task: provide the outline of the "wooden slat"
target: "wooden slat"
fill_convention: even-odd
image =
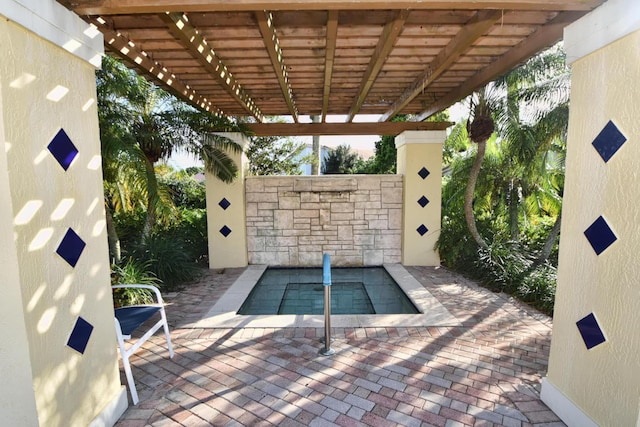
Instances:
[[[368,94],[376,79],[379,72],[386,60],[403,28],[405,22],[410,13],[410,10],[399,10],[396,15],[395,18],[384,27],[378,43],[373,53],[368,67],[364,75],[358,92],[358,96],[348,113],[346,121],[351,122],[363,104]]]
[[[546,47],[552,44],[561,38],[564,27],[585,14],[581,12],[566,12],[559,15],[511,50],[499,59],[477,73],[462,85],[456,88],[443,97],[439,99],[428,108],[414,118],[419,122],[451,105],[472,93],[476,89],[485,85],[505,72],[516,66]]]
[[[186,15],[178,13],[167,13],[162,15],[170,30],[184,45],[186,49],[190,52],[211,75],[242,107],[259,121],[263,122],[263,116],[260,110],[251,98],[231,74],[225,65],[196,29],[190,24]]]
[[[283,95],[291,115],[295,122],[298,122],[298,112],[293,97],[293,93],[279,40],[274,26],[272,14],[267,11],[257,11],[256,17],[263,41],[266,48]]]
[[[470,47],[477,39],[488,31],[502,16],[502,11],[487,10],[478,12],[436,57],[429,65],[429,66],[405,91],[394,103],[392,107],[378,120],[382,121],[386,121],[395,115],[400,111],[436,79]]]
[[[339,11],[329,11],[328,14],[326,28],[326,39],[325,56],[324,73],[323,96],[321,118],[321,122],[325,123],[329,104],[329,100],[331,89],[332,76],[334,69],[334,64],[338,27],[338,21]]]
[[[224,115],[223,111],[211,103],[211,101],[188,85],[179,80],[173,73],[161,64],[152,60],[145,52],[138,49],[135,44],[121,34],[106,27],[98,20],[92,21],[100,30],[104,36],[105,43],[111,51],[141,70],[157,84],[177,97],[203,110],[219,115]]]
[[[242,11],[275,10],[386,10],[392,6],[388,0],[359,0],[337,1],[332,0],[320,1],[296,0],[231,0],[221,1],[199,0],[58,0],[80,15],[96,15],[146,13],[184,12]],[[496,9],[519,10],[543,10],[588,11],[602,2],[598,0],[473,0],[462,1],[446,0],[412,1],[397,0],[392,3],[394,9],[454,10]]]
[[[325,135],[397,135],[407,130],[443,130],[454,124],[449,122],[386,122],[382,123],[372,122],[366,123],[269,123],[247,124],[250,130],[257,136],[302,136]]]

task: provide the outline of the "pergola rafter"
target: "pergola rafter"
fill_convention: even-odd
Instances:
[[[458,100],[470,95],[474,90],[487,84],[502,74],[504,69],[509,69],[517,65],[533,55],[538,51],[540,45],[546,46],[561,37],[565,26],[579,18],[582,14],[578,12],[565,12],[560,14],[530,37],[512,49],[501,58],[488,66],[469,79],[466,83],[432,104],[432,106],[415,117],[414,121],[421,121],[438,112],[443,110]]]
[[[410,12],[409,10],[401,10],[396,12],[396,15],[393,20],[386,24],[383,30],[368,66],[361,81],[357,97],[349,111],[346,121],[351,122],[362,106],[376,80],[377,76],[385,62],[404,26],[404,24]]]
[[[389,110],[383,114],[379,120],[381,122],[387,121],[400,111],[419,94],[422,92],[433,82],[475,42],[479,37],[487,32],[503,15],[503,11],[489,10],[484,10],[475,14],[460,32],[443,48],[429,65],[427,69],[415,80],[395,102]]]
[[[261,123],[264,119],[263,114],[251,98],[245,91],[226,66],[216,54],[214,50],[208,43],[201,34],[189,21],[188,17],[185,14],[168,12],[160,16],[168,26],[171,32],[202,65],[217,82],[239,103],[254,117]]]
[[[175,74],[159,63],[150,58],[146,52],[138,48],[135,43],[123,35],[107,27],[105,19],[98,18],[91,21],[103,34],[105,42],[111,49],[115,53],[128,63],[135,65],[138,69],[143,71],[145,75],[179,98],[188,100],[193,104],[202,109],[217,115],[224,115],[224,112],[211,103],[212,102],[205,97],[201,95],[187,84],[185,84],[178,79]]]
[[[275,72],[286,103],[290,113],[293,118],[294,122],[298,122],[298,112],[293,97],[293,91],[288,76],[287,69],[280,44],[273,21],[273,17],[271,13],[267,11],[256,12],[256,17],[261,34]]]
[[[101,29],[110,41],[112,31],[134,42],[137,49],[146,52],[149,60],[142,65],[127,57],[130,64],[188,102],[200,108],[212,108],[213,104],[227,115],[245,120],[249,115],[261,122],[265,116],[286,116],[295,124],[304,116],[319,116],[322,123],[332,122],[331,116],[342,116],[340,120],[349,123],[359,122],[363,115],[376,115],[382,124],[399,114],[422,120],[449,106],[551,45],[562,37],[563,28],[600,4],[605,0],[468,0],[464,1],[442,0],[383,1],[373,0],[228,0],[58,0],[92,23],[100,16],[110,22]],[[157,79],[157,64],[161,64],[183,87],[178,91],[164,79]],[[106,45],[121,56],[125,41],[118,45]]]
[[[331,84],[335,57],[338,26],[338,18],[339,12],[335,10],[328,11],[328,15],[326,29],[326,42],[325,51],[324,74],[324,78],[322,104],[322,115],[321,121],[325,123],[329,104],[329,99],[331,91]]]
[[[391,2],[383,0],[314,1],[302,0],[232,0],[222,1],[200,0],[61,0],[80,15],[144,13],[162,13],[168,11],[199,12],[227,11],[282,10],[385,10],[391,9],[440,10],[452,9],[465,10],[487,9],[524,10],[538,11],[542,10],[581,11],[588,11],[599,5],[603,1],[595,0],[569,0],[560,2],[556,0],[488,0],[457,1],[451,0],[408,1],[402,0]]]

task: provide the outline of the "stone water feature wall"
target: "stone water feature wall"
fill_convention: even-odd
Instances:
[[[331,255],[333,265],[348,266],[376,265],[401,262],[403,183],[403,177],[399,175],[343,175],[314,177],[304,176],[268,177],[249,177],[245,180],[247,247],[249,264],[262,264],[282,266],[321,266],[323,252]]]

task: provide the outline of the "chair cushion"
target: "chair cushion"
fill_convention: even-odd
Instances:
[[[115,310],[115,317],[118,319],[123,335],[131,335],[134,331],[154,314],[160,310],[160,307],[154,306],[130,306],[126,307],[120,307]]]

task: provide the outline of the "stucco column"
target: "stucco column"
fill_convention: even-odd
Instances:
[[[246,154],[242,153],[229,153],[238,166],[240,175],[231,183],[227,184],[206,172],[206,196],[209,254],[209,264],[211,269],[238,267],[248,266],[244,181],[247,162]],[[249,143],[248,138],[239,133],[220,133],[244,147]]]
[[[640,4],[635,0],[610,0],[565,29],[565,46],[572,69],[571,100],[557,288],[548,374],[542,385],[542,400],[570,426],[640,426],[640,281],[638,207],[640,196],[640,25]]]
[[[442,145],[446,137],[446,131],[406,131],[396,137],[397,159],[397,173],[404,176],[404,190],[402,236],[402,261],[403,265],[436,266],[440,264],[439,254],[435,248],[435,244],[440,234],[441,222],[442,153]]]
[[[0,264],[2,291],[0,316],[0,424],[22,426],[73,426],[112,425],[127,408],[126,390],[120,383],[115,339],[113,305],[110,288],[110,268],[106,235],[96,91],[95,68],[99,66],[103,49],[103,37],[77,16],[53,0],[3,0],[0,10],[0,34],[2,59],[0,63],[0,219]]]

